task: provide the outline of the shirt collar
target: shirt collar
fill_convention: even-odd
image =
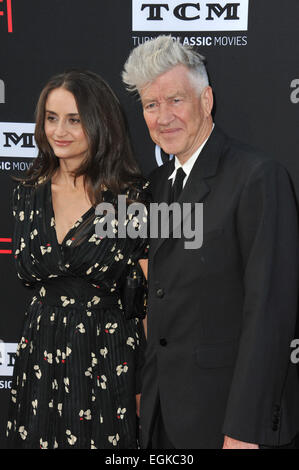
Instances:
[[[177,170],[181,167],[184,171],[186,175],[185,179],[184,180],[184,184],[189,176],[194,165],[203,148],[204,147],[212,132],[215,124],[213,124],[212,130],[209,136],[185,163],[182,165],[177,157],[175,155],[174,164],[174,170],[170,176],[169,175],[168,180],[172,179],[173,181],[175,178]]]

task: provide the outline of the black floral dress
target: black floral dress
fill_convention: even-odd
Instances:
[[[132,449],[137,447],[136,405],[135,395],[140,392],[139,373],[142,364],[145,342],[142,320],[125,320],[119,293],[119,287],[127,266],[146,256],[147,247],[145,238],[100,238],[94,234],[97,217],[93,207],[76,222],[60,245],[57,241],[51,191],[51,181],[31,187],[19,183],[14,193],[14,214],[15,218],[14,251],[18,276],[34,293],[27,308],[23,330],[17,349],[7,429],[8,448],[35,448]],[[147,186],[140,185],[139,189],[126,191],[129,198],[147,200]],[[104,200],[116,204],[116,200],[109,191],[103,191]]]

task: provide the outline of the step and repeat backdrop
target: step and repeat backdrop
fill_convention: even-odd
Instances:
[[[137,97],[129,96],[121,82],[121,71],[131,49],[161,34],[170,34],[177,40],[196,47],[206,57],[211,82],[216,99],[215,120],[227,133],[260,149],[283,163],[289,171],[298,198],[299,189],[299,0],[280,1],[276,0],[203,0],[186,2],[182,0],[83,0],[0,0],[0,263],[0,447],[5,448],[4,439],[7,409],[16,349],[27,301],[30,295],[16,278],[12,250],[13,222],[11,214],[12,177],[26,172],[37,153],[34,137],[34,110],[40,91],[50,76],[70,68],[84,68],[99,73],[113,88],[125,109],[136,157],[145,175],[169,158],[150,141],[143,119],[141,106]]]

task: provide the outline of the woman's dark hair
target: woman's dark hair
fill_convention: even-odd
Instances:
[[[124,188],[134,185],[134,181],[140,180],[141,174],[133,155],[130,143],[125,119],[117,97],[107,83],[98,75],[89,71],[71,70],[52,77],[41,92],[36,109],[36,118],[35,139],[39,150],[38,155],[23,181],[27,184],[36,184],[39,179],[46,181],[51,178],[59,165],[59,161],[48,142],[44,129],[45,117],[45,105],[50,92],[58,88],[63,88],[72,93],[75,99],[83,128],[89,144],[86,159],[74,172],[74,178],[84,174],[84,179],[90,199],[96,206],[101,200],[101,192],[104,186],[115,194],[120,194]]]

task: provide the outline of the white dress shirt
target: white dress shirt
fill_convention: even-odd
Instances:
[[[184,171],[186,175],[186,176],[183,181],[183,189],[185,185],[193,167],[202,150],[210,136],[214,128],[214,123],[212,129],[212,130],[209,136],[193,154],[186,162],[182,165],[176,155],[174,158],[175,158],[174,165],[175,163],[175,168],[171,175],[168,178],[169,180],[172,179],[172,183],[173,185],[175,179],[177,170],[181,167]]]

